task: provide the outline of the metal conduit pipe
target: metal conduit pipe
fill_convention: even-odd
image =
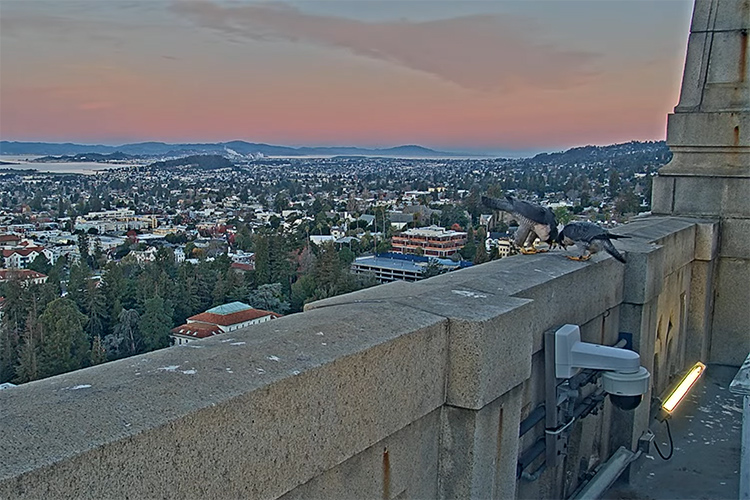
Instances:
[[[595,476],[571,497],[570,500],[595,500],[600,498],[618,478],[630,464],[640,457],[641,451],[635,453],[621,446],[612,456],[611,458],[600,467]]]

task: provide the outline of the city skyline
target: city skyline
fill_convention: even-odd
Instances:
[[[556,150],[579,145],[665,139],[666,116],[677,102],[692,3],[687,1],[621,2],[282,2],[166,1],[56,2],[3,0],[0,36],[0,136],[3,140],[116,144],[141,141],[186,142],[221,142],[237,140],[294,146],[338,146],[387,147],[412,143],[439,150],[479,152]]]

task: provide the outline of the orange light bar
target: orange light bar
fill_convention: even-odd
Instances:
[[[687,394],[704,372],[706,367],[703,363],[697,362],[690,370],[671,393],[666,399],[662,405],[662,408],[667,412],[671,414]]]

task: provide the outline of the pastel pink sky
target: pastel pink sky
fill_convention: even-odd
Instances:
[[[349,145],[382,147],[405,144],[464,151],[527,151],[559,149],[576,145],[664,139],[666,116],[677,103],[692,5],[690,0],[618,1],[378,1],[273,2],[201,0],[76,1],[72,0],[0,0],[0,138],[4,140],[121,144],[135,141],[204,142],[239,140],[289,145]]]

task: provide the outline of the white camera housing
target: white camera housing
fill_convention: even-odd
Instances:
[[[630,350],[590,343],[581,342],[579,325],[565,324],[555,332],[555,374],[557,378],[569,378],[576,374],[580,369],[602,370],[602,388],[612,396],[612,402],[623,409],[632,409],[640,403],[641,396],[647,392],[649,388],[650,374],[647,369],[641,366],[639,354]]]

